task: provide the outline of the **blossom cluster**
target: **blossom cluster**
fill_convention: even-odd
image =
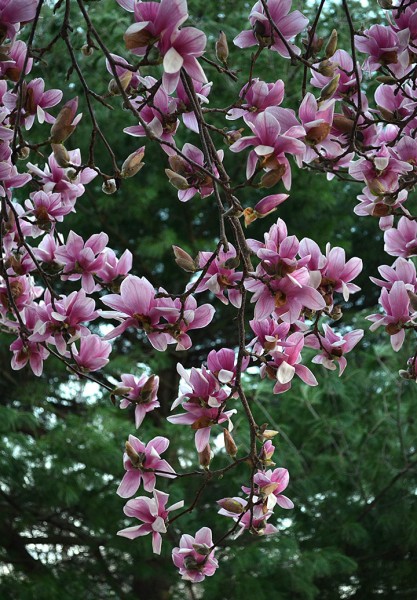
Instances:
[[[371,278],[380,289],[380,312],[369,316],[372,331],[383,325],[395,350],[401,349],[407,329],[416,329],[417,279],[413,258],[417,253],[417,223],[406,202],[417,181],[417,97],[414,85],[417,5],[389,8],[387,25],[375,25],[355,35],[351,53],[337,47],[337,31],[332,33],[325,47],[314,26],[308,30],[304,53],[293,39],[307,27],[308,19],[287,0],[256,1],[249,14],[250,28],[234,37],[236,48],[258,47],[251,59],[250,74],[232,105],[217,111],[225,116],[223,130],[205,120],[212,87],[202,66],[208,38],[201,29],[184,25],[189,17],[186,0],[116,1],[134,18],[123,37],[129,59],[105,50],[106,67],[111,76],[105,99],[122,100],[137,122],[124,128],[126,135],[158,143],[165,152],[165,174],[182,202],[199,201],[211,208],[213,199],[221,215],[220,239],[215,249],[201,250],[195,259],[178,245],[173,248],[177,265],[192,276],[183,293],[174,294],[133,273],[132,253],[127,249],[118,257],[104,231],[85,239],[71,229],[65,237],[59,230],[64,219],[67,224],[92,180],[103,179],[103,194],[115,193],[126,178],[135,176],[143,167],[146,146],[138,147],[110,177],[78,149],[66,150],[66,140],[75,133],[82,117],[76,96],[62,104],[63,92],[32,76],[34,53],[18,35],[23,24],[36,24],[41,6],[38,0],[0,0],[2,51],[0,58],[0,166],[1,228],[0,325],[11,337],[12,369],[29,366],[38,377],[51,353],[79,377],[88,377],[108,364],[113,340],[130,329],[159,352],[173,345],[178,352],[191,349],[193,330],[206,328],[213,322],[216,300],[236,308],[239,337],[228,346],[210,350],[204,362],[189,369],[179,362],[180,388],[171,408],[183,411],[167,418],[170,423],[192,429],[202,474],[211,468],[211,434],[223,428],[224,452],[236,463],[246,460],[253,465],[252,478],[242,489],[244,495],[219,499],[220,513],[235,522],[228,534],[248,530],[257,536],[277,533],[271,521],[276,507],[291,509],[294,503],[282,493],[289,484],[289,471],[272,463],[274,432],[256,424],[242,382],[249,371],[272,381],[273,394],[289,391],[296,376],[310,387],[319,383],[305,363],[304,348],[309,348],[313,363],[342,374],[347,364],[346,356],[362,338],[363,330],[336,331],[335,324],[342,315],[341,304],[361,289],[353,282],[363,269],[360,257],[347,258],[343,248],[329,244],[323,253],[315,241],[291,235],[281,217],[265,232],[263,241],[246,237],[244,227],[273,213],[290,195],[295,167],[325,172],[329,178],[345,177],[364,186],[354,213],[378,218],[387,254],[396,258],[392,266],[380,265],[381,279]],[[179,475],[161,455],[168,450],[169,440],[159,435],[146,443],[130,434],[122,461],[126,471],[116,493],[128,499],[123,512],[141,522],[117,532],[131,540],[151,533],[153,552],[160,554],[163,536],[183,501],[168,506],[169,494],[156,488],[157,477],[173,480]],[[171,557],[183,578],[196,583],[213,574],[218,566],[211,529],[203,526],[194,536],[183,534]],[[310,68],[310,86],[296,110],[288,107],[284,80],[266,82],[254,75],[258,54],[270,51]],[[123,409],[134,406],[136,428],[140,428],[147,414],[158,407],[159,376],[123,373],[116,385],[106,385]],[[251,428],[251,451],[240,458],[232,433],[232,418],[242,405]],[[226,170],[228,158],[244,152],[245,182],[233,187]],[[229,68],[227,40],[222,32],[217,43],[217,69],[234,80],[239,77]],[[240,188],[274,190],[246,207],[238,197]],[[364,92],[363,74],[376,73],[380,79],[371,101]],[[42,143],[25,141],[33,132],[35,121],[46,133]],[[417,380],[415,357],[410,359],[402,376]],[[183,130],[194,141],[177,145],[177,132]],[[118,323],[102,336],[103,318]],[[219,135],[226,148],[216,148],[211,131]],[[31,160],[18,170],[16,158],[27,159],[32,152]],[[203,292],[210,302],[198,304],[196,297]],[[144,77],[141,66],[158,68]],[[234,237],[234,245],[227,240],[225,223]],[[153,497],[136,495],[141,485]],[[19,201],[12,190],[21,188],[24,201]],[[38,149],[51,146],[47,160]],[[93,119],[93,137],[101,133]],[[366,55],[361,65],[355,53]]]

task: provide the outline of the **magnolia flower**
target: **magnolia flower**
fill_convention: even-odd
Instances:
[[[172,559],[183,579],[195,583],[203,581],[206,576],[212,576],[218,567],[218,562],[214,557],[214,549],[211,549],[213,545],[211,529],[204,527],[196,532],[195,538],[187,533],[181,536],[179,547],[174,548],[172,552]]]
[[[124,508],[124,512],[127,516],[136,518],[143,522],[141,524],[123,529],[117,532],[118,535],[132,539],[152,533],[152,544],[153,552],[159,555],[161,551],[162,541],[161,533],[167,533],[166,525],[170,511],[184,507],[184,501],[178,502],[168,508],[165,508],[169,495],[155,489],[153,489],[153,499],[146,497],[139,497],[128,501]]]

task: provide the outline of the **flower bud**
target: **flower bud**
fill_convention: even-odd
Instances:
[[[78,172],[76,169],[72,168],[68,168],[66,172],[67,177],[70,181],[74,181],[76,180],[78,176]]]
[[[331,127],[328,123],[324,122],[318,125],[314,126],[308,130],[306,137],[306,142],[313,146],[318,144],[324,141],[327,137],[330,131]]]
[[[320,97],[319,101],[324,101],[329,99],[333,96],[336,91],[337,90],[340,78],[340,74],[338,74],[333,77],[331,81],[322,88]]]
[[[29,157],[30,153],[30,148],[26,146],[23,146],[18,149],[18,156],[19,160],[25,160]]]
[[[68,167],[70,161],[70,157],[68,152],[63,144],[51,144],[55,160],[60,167],[64,168]]]
[[[169,157],[168,161],[172,170],[176,173],[180,175],[184,176],[188,173],[187,166],[187,162],[181,157],[177,155],[174,155]]]
[[[199,554],[203,556],[207,556],[209,555],[211,551],[209,547],[205,544],[200,544],[194,543],[196,544],[192,544],[193,549]]]
[[[354,121],[353,120],[348,118],[343,115],[335,115],[333,119],[333,126],[341,132],[344,133],[350,134],[352,131],[354,125]]]
[[[110,195],[116,192],[117,190],[117,185],[115,179],[108,179],[103,182],[102,186],[102,190],[105,194]]]
[[[233,498],[225,498],[218,501],[217,502],[218,505],[225,510],[234,514],[240,514],[244,511],[244,507],[238,501]]]
[[[182,176],[175,172],[170,169],[165,169],[165,172],[172,186],[179,190],[184,190],[189,189],[189,185],[185,177]]]
[[[377,0],[378,3],[380,7],[387,10],[392,8],[392,0]]]
[[[121,175],[122,178],[128,178],[133,176],[139,172],[143,168],[144,164],[142,161],[145,153],[145,147],[142,147],[131,154],[130,154],[124,162],[122,166]]]
[[[325,55],[327,59],[331,58],[333,56],[337,49],[338,39],[338,34],[337,32],[334,28],[325,47]]]
[[[279,434],[279,432],[275,430],[273,430],[265,429],[262,434],[262,438],[265,440],[270,440],[274,438],[275,436]]]
[[[231,145],[237,141],[242,137],[243,129],[238,129],[240,130],[231,130],[226,132],[226,139],[228,144]]]
[[[133,388],[126,386],[118,386],[112,390],[112,394],[116,396],[123,396],[128,394]]]
[[[328,59],[321,61],[318,67],[318,69],[319,73],[327,77],[331,77],[333,76],[336,69],[336,66],[333,64]]]
[[[260,181],[260,188],[270,188],[277,184],[282,178],[283,173],[281,169],[273,169],[264,173]]]
[[[238,449],[231,434],[230,433],[227,429],[223,429],[224,435],[224,443],[226,451],[229,456],[233,458],[236,456]]]
[[[125,447],[126,453],[134,466],[139,466],[141,461],[140,456],[129,442],[128,441],[125,443]]]
[[[199,459],[199,463],[204,469],[208,469],[211,461],[211,451],[210,446],[211,445],[207,444],[204,449],[200,452],[198,454]]]
[[[407,293],[410,301],[410,304],[413,310],[416,311],[417,311],[417,295],[410,290],[407,289]]]
[[[180,268],[187,272],[191,272],[192,273],[196,272],[197,268],[194,259],[184,250],[177,246],[173,245],[172,247],[175,257],[175,261]]]
[[[234,257],[231,257],[227,259],[224,263],[224,267],[227,269],[234,269],[238,267],[240,263],[239,255]]]
[[[249,207],[248,207],[244,209],[243,213],[244,217],[244,221],[245,227],[247,227],[253,222],[257,219],[257,217],[256,213],[253,208]]]
[[[127,49],[130,50],[137,48],[142,48],[147,47],[153,44],[156,40],[150,31],[146,27],[146,22],[140,22],[130,25],[123,36]]]
[[[408,371],[406,370],[402,370],[402,369],[398,371],[400,377],[407,380],[414,379],[413,375]]]
[[[340,305],[334,305],[331,312],[330,311],[329,316],[332,320],[336,321],[341,319],[343,315],[343,313]]]
[[[94,47],[89,45],[90,44],[84,44],[81,49],[82,54],[87,57],[92,55],[94,52]]]
[[[219,61],[225,64],[227,63],[227,59],[229,55],[229,52],[227,40],[225,33],[222,31],[220,31],[218,39],[216,42],[216,55]]]
[[[75,130],[76,124],[73,123],[75,118],[78,107],[78,97],[76,97],[66,103],[59,113],[54,123],[51,128],[50,142],[56,144],[62,144],[73,132]]]
[[[132,71],[126,70],[119,78],[120,85],[124,91],[127,89],[132,79],[133,75]],[[108,85],[108,92],[112,95],[119,95],[121,94],[118,82],[114,79],[111,79]]]

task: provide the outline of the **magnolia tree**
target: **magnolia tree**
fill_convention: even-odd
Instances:
[[[417,222],[406,202],[417,181],[417,6],[414,0],[377,0],[386,23],[357,31],[346,0],[342,0],[349,45],[339,49],[336,29],[325,40],[320,35],[323,0],[318,4],[312,23],[287,0],[260,0],[250,10],[247,27],[232,42],[247,58],[247,73],[233,69],[225,34],[221,31],[213,52],[204,32],[185,23],[190,18],[186,0],[117,0],[119,10],[131,13],[131,23],[117,47],[109,47],[105,34],[95,27],[93,10],[83,1],[59,0],[54,7],[66,9],[58,33],[41,47],[37,35],[45,0],[0,0],[1,68],[0,180],[1,212],[0,314],[2,331],[9,333],[12,369],[30,368],[39,377],[50,354],[60,359],[76,376],[102,385],[121,408],[134,407],[135,426],[140,429],[148,412],[158,409],[158,374],[122,374],[116,387],[102,370],[109,361],[113,341],[129,328],[142,332],[142,341],[162,353],[171,345],[181,351],[191,348],[194,328],[209,331],[217,305],[230,303],[236,310],[236,338],[189,370],[179,363],[180,388],[169,420],[174,437],[176,427],[187,427],[193,436],[200,469],[177,473],[162,456],[171,442],[162,435],[147,441],[145,432],[128,436],[117,493],[128,500],[123,511],[133,521],[117,534],[131,539],[151,534],[153,551],[158,555],[168,526],[178,535],[178,546],[172,549],[172,559],[182,578],[198,583],[218,569],[215,550],[227,537],[241,534],[270,535],[278,531],[272,523],[274,512],[294,507],[283,493],[289,484],[289,471],[275,465],[273,438],[278,432],[256,422],[244,388],[246,370],[271,380],[273,394],[286,393],[296,376],[309,387],[319,383],[302,358],[305,346],[316,351],[312,362],[343,375],[347,356],[364,334],[345,326],[343,335],[336,329],[343,305],[359,288],[353,282],[363,268],[361,258],[346,257],[343,249],[328,243],[324,252],[311,238],[297,239],[280,218],[265,231],[263,239],[251,239],[247,229],[254,220],[266,217],[288,198],[298,169],[318,170],[329,178],[363,182],[355,212],[360,217],[378,217],[391,265],[381,264],[375,284],[381,288],[379,313],[369,315],[372,331],[383,325],[394,350],[400,350],[407,331],[416,329],[417,293],[416,269],[411,258],[417,254]],[[200,195],[205,210],[218,209],[219,237],[193,257],[177,245],[172,248],[178,268],[190,273],[190,281],[181,294],[173,294],[135,273],[128,248],[119,257],[109,246],[109,235],[98,231],[87,240],[71,230],[65,238],[60,229],[65,218],[71,228],[71,216],[91,180],[101,179],[104,194],[123,194],[123,182],[143,169],[147,144],[159,144],[167,157],[160,177],[167,177],[177,192],[168,202],[193,202]],[[216,539],[208,527],[179,536],[180,517],[196,508],[212,479],[224,481],[224,496],[213,509],[226,518],[223,535]],[[69,69],[75,72],[85,94],[63,99],[63,92],[36,76],[36,67],[61,39],[66,44]],[[300,101],[296,111],[285,106],[285,81],[263,80],[257,74],[258,58],[265,53],[272,53],[302,69]],[[138,138],[138,149],[127,157],[116,156],[97,117],[97,106],[130,111],[137,123],[119,133]],[[168,494],[159,490],[161,478],[175,479],[188,475],[202,480],[195,497],[170,505]],[[213,105],[210,74],[213,70],[241,84],[240,92],[226,107]],[[94,51],[103,54],[103,89],[92,90],[79,62],[79,54],[89,55]],[[65,148],[66,139],[76,140],[80,103],[92,128],[88,154]],[[233,436],[233,417],[239,411],[249,424],[248,452],[239,452]],[[210,438],[223,430],[226,466],[211,470]],[[227,488],[227,473],[243,461],[250,465],[250,475],[239,490]],[[81,50],[72,44],[72,11],[83,18],[87,37]],[[246,187],[266,190],[255,206],[243,206],[239,198]],[[96,160],[96,142],[105,146],[113,168],[108,174]],[[417,350],[399,374],[406,379],[416,379]],[[228,175],[227,163],[237,158],[244,166],[237,182]],[[191,142],[178,146],[177,131],[189,129]],[[31,128],[37,120],[44,135],[33,140]],[[222,129],[213,123],[213,116],[225,118]]]

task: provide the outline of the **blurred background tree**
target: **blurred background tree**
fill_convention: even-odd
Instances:
[[[5,600],[94,599],[154,600],[193,598],[206,600],[267,599],[281,600],[403,598],[417,598],[416,427],[413,406],[416,384],[397,379],[398,366],[413,352],[409,347],[394,357],[386,338],[370,333],[352,355],[343,379],[314,365],[321,386],[312,390],[298,382],[282,397],[273,396],[271,383],[247,380],[250,398],[258,419],[279,431],[276,465],[290,469],[291,479],[288,494],[296,504],[294,511],[278,513],[279,535],[266,539],[246,535],[227,543],[218,554],[221,566],[214,577],[193,589],[179,579],[170,557],[170,547],[177,544],[180,531],[193,533],[205,523],[219,536],[231,523],[217,515],[216,500],[226,495],[237,495],[250,476],[246,464],[230,472],[227,482],[215,480],[207,487],[197,508],[170,528],[160,559],[152,554],[148,538],[131,541],[115,536],[117,530],[130,524],[122,515],[124,501],[114,493],[124,473],[121,460],[124,442],[130,433],[147,442],[156,435],[175,436],[176,448],[169,448],[169,459],[174,468],[192,470],[198,467],[192,434],[164,420],[177,393],[176,363],[198,365],[211,349],[233,344],[236,328],[230,308],[216,304],[216,337],[208,340],[204,331],[193,332],[194,346],[189,352],[156,354],[137,332],[128,332],[117,344],[110,377],[117,382],[121,373],[159,373],[161,410],[149,414],[139,432],[135,432],[132,412],[119,410],[94,384],[76,379],[53,358],[42,378],[34,378],[28,370],[14,372],[9,368],[8,338],[2,336],[0,394],[0,512],[0,598]],[[134,256],[134,272],[173,292],[182,291],[188,279],[174,264],[171,245],[179,245],[195,256],[201,250],[210,250],[218,232],[217,213],[210,198],[179,205],[175,191],[161,173],[168,159],[158,146],[146,143],[145,168],[112,196],[104,195],[98,182],[92,182],[67,225],[85,237],[105,229],[115,250],[130,249]],[[362,290],[345,309],[344,327],[368,327],[357,310],[370,313],[379,292],[368,280],[380,261],[383,245],[376,219],[357,219],[352,211],[359,188],[342,181],[327,182],[322,174],[296,170],[290,199],[269,219],[271,225],[279,215],[287,222],[290,233],[315,239],[323,249],[327,240],[344,247],[350,256],[360,256],[367,267],[360,282]],[[248,3],[232,0],[211,3],[195,0],[188,2],[194,24],[208,33],[208,57],[212,59],[219,28],[226,32],[231,50],[230,63],[239,73],[239,82],[225,80],[207,66],[217,106],[227,106],[237,95],[246,78],[250,52],[233,49],[232,38],[247,25]],[[89,1],[91,16],[112,50],[127,57],[121,38],[131,19],[113,0]],[[97,115],[120,163],[142,143],[122,133],[122,128],[135,123],[114,97],[112,114],[96,103]],[[63,43],[59,43],[37,68],[50,87],[62,87],[67,99],[83,92],[74,72],[68,72]],[[281,77],[286,83],[286,97],[295,103],[299,100],[301,72],[277,56],[264,52],[254,73],[271,82]],[[110,76],[98,51],[89,57],[77,56],[92,89],[105,94]],[[197,477],[158,484],[176,500],[191,502],[201,482]],[[35,39],[43,46],[58,30],[63,8],[52,16],[52,2]],[[327,2],[318,33],[324,37],[343,19],[339,2]],[[74,48],[81,50],[87,36],[76,7],[72,16]],[[86,117],[70,141],[86,155],[90,131]],[[350,2],[357,23],[379,18],[360,2]],[[241,160],[226,152],[226,165],[231,176],[241,178]],[[227,461],[220,442],[214,445],[213,469],[223,466]],[[235,419],[236,440],[245,439],[245,419]],[[266,220],[250,226],[255,239],[269,226]],[[182,132],[177,143],[199,143],[194,133]],[[313,15],[317,2],[299,2],[298,8]],[[105,166],[108,158],[98,143],[99,162]],[[44,157],[30,156],[30,161],[44,164]],[[223,128],[224,122],[217,116],[212,122]],[[231,129],[241,122],[228,122]],[[251,191],[250,202],[259,192]]]

